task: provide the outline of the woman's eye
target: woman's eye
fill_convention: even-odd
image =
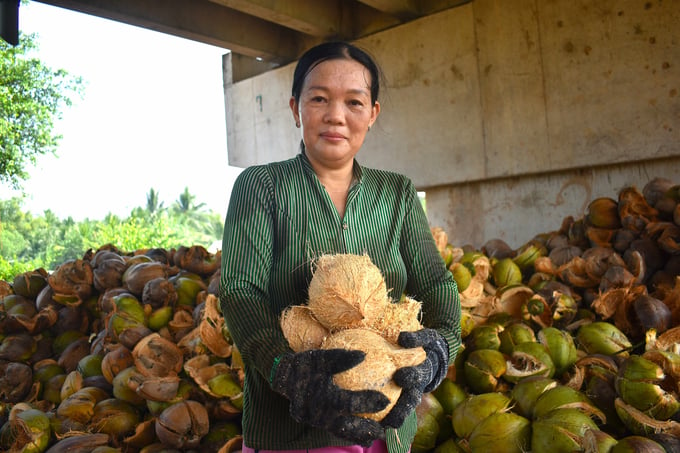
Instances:
[[[359,100],[351,100],[350,103],[350,105],[359,107],[363,105],[363,102]]]
[[[323,102],[325,99],[321,96],[315,96],[310,100],[313,102]]]

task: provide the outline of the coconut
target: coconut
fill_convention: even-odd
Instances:
[[[333,377],[335,384],[342,388],[349,390],[374,390],[382,392],[388,399],[389,403],[383,410],[372,413],[361,413],[357,415],[378,421],[383,419],[397,402],[402,390],[392,379],[394,372],[401,367],[414,366],[423,362],[426,357],[426,353],[421,347],[415,348],[402,348],[389,342],[378,333],[370,329],[362,328],[340,330],[326,338],[322,345],[322,349],[333,349],[337,348],[362,351],[366,354],[364,360],[355,367],[337,374]]]
[[[386,306],[382,317],[375,322],[371,327],[380,332],[383,337],[392,343],[397,344],[397,340],[400,332],[404,331],[413,332],[422,329],[419,318],[421,307],[421,303],[413,299],[407,297],[396,303],[391,303]]]
[[[321,256],[317,261],[315,270],[309,286],[309,306],[316,318],[327,328],[332,331],[344,328],[352,328],[369,326],[382,316],[383,312],[390,302],[385,282],[379,268],[372,263],[368,255],[337,254]]]
[[[198,328],[202,343],[215,355],[222,358],[230,357],[232,350],[232,346],[225,336],[226,325],[223,317],[219,309],[219,302],[217,297],[212,294],[206,296],[202,318]]]
[[[159,377],[171,375],[176,375],[183,369],[183,354],[178,345],[162,337],[157,333],[153,333],[140,340],[132,351],[132,355],[135,367],[143,376],[155,376]]]
[[[328,330],[313,316],[309,307],[301,305],[291,306],[284,310],[281,316],[280,322],[284,335],[293,351],[298,352],[313,349],[318,349],[329,334]]]

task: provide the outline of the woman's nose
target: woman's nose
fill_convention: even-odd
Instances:
[[[336,124],[344,122],[344,105],[340,102],[330,102],[327,109],[324,120],[327,122]]]

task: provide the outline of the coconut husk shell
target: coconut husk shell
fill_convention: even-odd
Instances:
[[[66,437],[61,437],[50,447],[49,451],[52,453],[72,453],[76,452],[92,451],[99,447],[104,447],[108,445],[109,441],[109,435],[102,433],[73,432],[66,434]]]
[[[176,310],[171,321],[169,321],[167,327],[174,341],[175,341],[179,344],[183,338],[194,330],[194,321],[192,315],[185,310]]]
[[[426,352],[421,348],[402,348],[387,341],[378,332],[363,328],[341,330],[331,335],[323,342],[322,349],[333,349],[337,348],[362,351],[366,354],[364,360],[356,366],[334,376],[334,381],[339,387],[350,390],[375,390],[381,392],[391,401],[383,410],[373,413],[362,413],[357,415],[378,421],[382,420],[390,411],[396,403],[401,393],[401,388],[392,379],[393,374],[398,368],[420,364],[426,359]]]
[[[218,453],[234,453],[238,452],[242,450],[243,440],[243,435],[237,435],[229,440],[219,449]]]
[[[143,421],[137,425],[133,434],[124,439],[124,443],[125,445],[141,449],[153,443],[155,439],[155,419],[149,419]]]
[[[0,280],[0,299],[4,298],[6,296],[14,293],[12,287],[10,283],[4,280]]]
[[[153,333],[148,335],[138,342],[132,351],[132,355],[136,369],[143,375],[149,377],[162,377],[172,375],[177,375],[182,369],[184,361],[182,352],[178,346],[170,341],[162,337],[157,333]]]
[[[221,315],[218,306],[219,302],[216,296],[211,294],[207,296],[204,306],[203,315],[198,328],[200,337],[202,342],[212,353],[218,357],[224,358],[230,356],[232,347],[225,337],[224,330],[226,330],[224,318]]]
[[[447,232],[441,227],[432,227],[431,230],[432,235],[435,241],[435,244],[439,252],[442,253],[445,249],[449,241]]]
[[[314,273],[309,286],[309,306],[313,314],[325,327],[331,331],[348,328],[365,327],[372,324],[381,317],[385,309],[390,302],[385,281],[379,268],[373,264],[368,255],[337,254],[321,256],[317,261]]]
[[[161,402],[167,402],[176,398],[181,379],[178,375],[162,376],[145,376],[140,373],[137,373],[130,376],[128,386],[132,389],[139,395],[146,400]]]
[[[104,354],[101,365],[102,374],[109,383],[113,383],[113,378],[121,371],[135,364],[131,351],[123,345],[116,343],[109,351]]]
[[[128,265],[121,278],[123,286],[136,296],[142,296],[146,283],[156,278],[167,278],[170,274],[168,265],[154,261],[148,262],[141,262]]]
[[[93,269],[93,282],[94,286],[99,292],[103,292],[111,288],[116,288],[122,286],[122,276],[125,271],[127,265],[123,257],[115,253],[107,251],[97,253],[91,262]]]
[[[216,393],[215,389],[211,386],[211,380],[222,375],[228,376],[230,382],[230,386],[234,391],[236,384],[240,387],[237,391],[238,393],[242,392],[242,384],[238,378],[238,373],[234,372],[226,363],[220,362],[211,364],[209,355],[202,354],[191,358],[184,364],[184,368],[187,373],[202,390],[209,395],[216,398],[224,398],[225,394]]]
[[[38,294],[47,284],[48,273],[45,269],[41,268],[23,273],[15,276],[12,286],[14,293],[21,296],[34,300]]]
[[[154,308],[160,308],[166,306],[174,306],[178,298],[176,289],[173,283],[166,278],[158,277],[147,282],[144,287],[142,294],[142,303],[151,305]]]
[[[204,276],[214,273],[220,267],[221,251],[219,251],[215,254],[209,252],[205,247],[199,245],[195,245],[190,247],[180,246],[175,252],[173,257],[175,265],[185,270]]]
[[[48,278],[48,283],[54,292],[53,296],[54,300],[67,305],[78,305],[92,294],[94,277],[92,268],[89,261],[81,260],[67,260],[58,267]]]

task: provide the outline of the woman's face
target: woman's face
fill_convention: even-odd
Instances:
[[[379,113],[380,107],[378,103],[371,104],[370,85],[370,73],[364,66],[355,60],[343,59],[336,59],[323,62],[314,67],[306,77],[302,86],[299,103],[292,97],[289,103],[296,121],[300,123],[307,156],[315,168],[336,169],[350,164],[362,145],[369,127],[374,123]]]

